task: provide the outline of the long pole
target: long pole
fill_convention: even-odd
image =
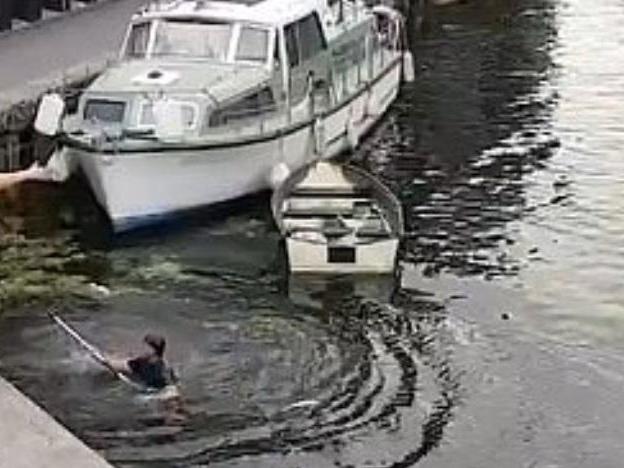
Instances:
[[[133,381],[122,373],[116,370],[102,352],[88,342],[72,327],[61,318],[50,310],[47,311],[49,317],[96,361],[110,371],[117,378],[128,385],[136,389],[145,390],[144,386]]]

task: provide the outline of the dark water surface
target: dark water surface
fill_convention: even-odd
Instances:
[[[102,229],[88,194],[81,188],[31,188],[28,200],[3,199],[3,229],[28,233],[28,240],[4,236],[0,272],[0,371],[113,463],[121,467],[222,466],[261,467],[556,467],[620,467],[624,454],[624,297],[624,60],[624,3],[620,0],[521,0],[505,2],[478,2],[432,11],[416,38],[417,82],[406,88],[389,114],[354,159],[381,177],[401,196],[409,231],[401,257],[401,278],[288,279],[265,195],[232,205],[230,213],[207,214],[182,229],[123,239],[105,251],[86,247],[83,241]],[[163,331],[170,341],[169,357],[182,377],[183,406],[142,397],[107,378],[45,319],[42,302],[62,300],[70,306],[65,315],[92,340],[108,350],[135,351],[145,330]],[[318,406],[282,411],[291,403],[313,399]]]

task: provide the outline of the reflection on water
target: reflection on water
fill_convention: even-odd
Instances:
[[[23,190],[20,196],[2,198],[2,229],[18,235],[2,238],[0,274],[0,370],[118,466],[387,466],[586,466],[586,453],[596,454],[594,466],[620,466],[620,420],[624,302],[619,296],[624,258],[623,162],[624,71],[618,48],[624,40],[624,5],[616,0],[585,1],[521,0],[474,2],[429,11],[422,30],[414,33],[418,80],[403,92],[396,105],[354,159],[391,185],[403,201],[408,229],[399,278],[290,278],[285,274],[283,252],[264,196],[247,199],[218,212],[203,211],[180,227],[115,240],[111,245],[97,207],[81,185]],[[134,352],[146,330],[164,331],[170,341],[169,357],[182,377],[183,408],[133,395],[106,377],[43,317],[44,304],[57,301],[70,305],[66,316],[97,344],[111,351]],[[288,411],[283,409],[303,399],[319,403]]]

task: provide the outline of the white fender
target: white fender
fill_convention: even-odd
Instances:
[[[351,108],[351,111],[346,123],[346,136],[348,144],[351,150],[355,150],[359,143],[359,133],[355,123],[355,117],[353,112],[353,108]]]
[[[290,175],[290,170],[284,162],[280,162],[273,167],[270,172],[269,177],[269,183],[272,189],[274,190],[281,186]]]
[[[315,150],[316,154],[323,158],[326,152],[326,136],[324,122],[322,118],[319,117],[315,120],[313,128],[314,136]]]
[[[60,132],[62,124],[61,123],[65,109],[65,105],[64,101],[60,95],[56,93],[51,93],[43,96],[40,103],[34,122],[34,127],[37,132],[51,137],[56,135]]]
[[[381,113],[381,107],[377,98],[371,87],[371,89],[369,92],[368,97],[366,104],[366,108],[365,115],[367,117],[378,117]]]
[[[65,151],[61,150],[55,152],[50,158],[43,169],[43,171],[47,174],[48,180],[55,182],[64,182],[69,178],[76,168],[75,160]]]
[[[409,51],[405,50],[403,53],[402,71],[403,81],[409,83],[413,82],[415,79],[414,63],[413,54]]]

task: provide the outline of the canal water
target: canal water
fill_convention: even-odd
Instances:
[[[619,468],[624,457],[624,387],[624,157],[624,60],[624,3],[618,0],[518,0],[473,2],[428,11],[421,29],[414,34],[417,77],[352,160],[384,179],[403,201],[408,233],[401,254],[400,274],[395,278],[289,278],[266,195],[248,198],[217,212],[205,211],[177,226],[109,241],[106,225],[87,190],[76,182],[63,187],[29,186],[2,196],[0,281],[0,372],[118,467],[236,466],[241,467],[584,467]],[[51,325],[44,312],[47,304],[64,303],[63,315],[101,348],[118,353],[138,352],[145,331],[162,332],[169,340],[168,356],[181,378],[182,400],[169,402],[138,395],[107,376]]]

